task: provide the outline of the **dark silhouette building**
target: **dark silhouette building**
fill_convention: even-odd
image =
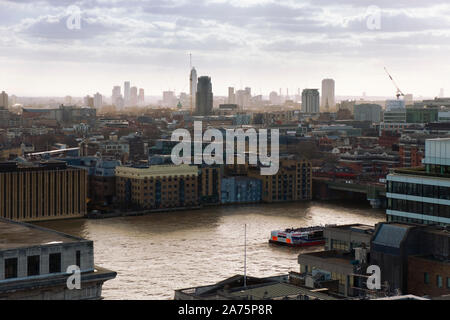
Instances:
[[[211,78],[207,76],[203,76],[198,78],[197,90],[196,97],[196,105],[195,114],[202,116],[210,115],[212,113],[213,103],[213,96],[212,89]]]

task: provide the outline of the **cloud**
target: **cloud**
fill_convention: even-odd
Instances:
[[[320,64],[328,56],[328,62],[351,67],[351,61],[366,61],[370,59],[389,61],[401,60],[400,55],[421,61],[424,54],[431,55],[436,61],[445,60],[450,30],[450,5],[447,1],[405,0],[341,0],[338,5],[335,0],[266,0],[262,1],[246,0],[153,0],[149,1],[129,0],[0,0],[0,61],[52,62],[104,64],[110,66],[117,63],[122,65],[151,64],[158,69],[164,66],[170,69],[181,66],[186,54],[191,51],[207,66],[228,73],[226,66],[221,66],[224,60],[238,70],[244,70],[250,65],[270,66],[278,57],[293,65],[320,58]],[[380,9],[381,22],[379,31],[367,29],[368,8],[374,4]],[[81,11],[81,29],[67,29],[68,7],[77,5]]]

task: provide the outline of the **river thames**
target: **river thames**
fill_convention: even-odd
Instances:
[[[297,255],[301,252],[322,250],[322,247],[304,249],[281,247],[268,244],[269,235],[272,230],[294,227],[303,227],[316,225],[362,223],[372,225],[385,219],[385,211],[373,209],[363,203],[333,202],[304,202],[301,203],[249,205],[205,208],[199,210],[159,213],[144,216],[122,217],[95,220],[87,219],[41,222],[35,224],[89,239],[94,241],[95,264],[117,272],[117,278],[104,283],[102,296],[106,299],[173,299],[175,289],[212,284],[237,274],[243,274],[244,256],[244,224],[247,224],[247,275],[259,277],[285,274],[291,271],[298,271]]]

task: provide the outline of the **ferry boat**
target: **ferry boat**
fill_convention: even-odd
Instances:
[[[315,226],[311,227],[299,228],[295,229],[293,228],[289,229],[272,231],[271,236],[269,243],[284,245],[295,247],[316,246],[325,244],[325,239],[323,234],[325,227],[323,226]]]

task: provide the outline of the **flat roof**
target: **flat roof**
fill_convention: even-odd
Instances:
[[[299,260],[301,256],[302,257],[314,257],[326,260],[326,261],[338,264],[343,264],[348,265],[351,261],[355,260],[354,256],[350,255],[352,254],[347,254],[344,252],[336,250],[329,250],[327,251],[323,251],[304,253],[299,255]]]
[[[364,232],[373,232],[375,228],[375,226],[362,224],[347,224],[345,225],[334,225],[326,226],[326,229],[335,229],[348,230]]]
[[[273,299],[287,297],[295,298],[299,295],[306,295],[322,300],[338,300],[338,299],[324,293],[316,292],[310,290],[305,288],[286,283],[276,283],[272,284],[266,284],[253,288],[245,289],[237,291],[230,293],[230,296],[238,297],[247,296],[258,299],[256,300]]]
[[[86,240],[59,232],[29,224],[0,218],[0,250],[7,250],[19,248],[38,246],[62,243],[70,243],[84,241]]]

